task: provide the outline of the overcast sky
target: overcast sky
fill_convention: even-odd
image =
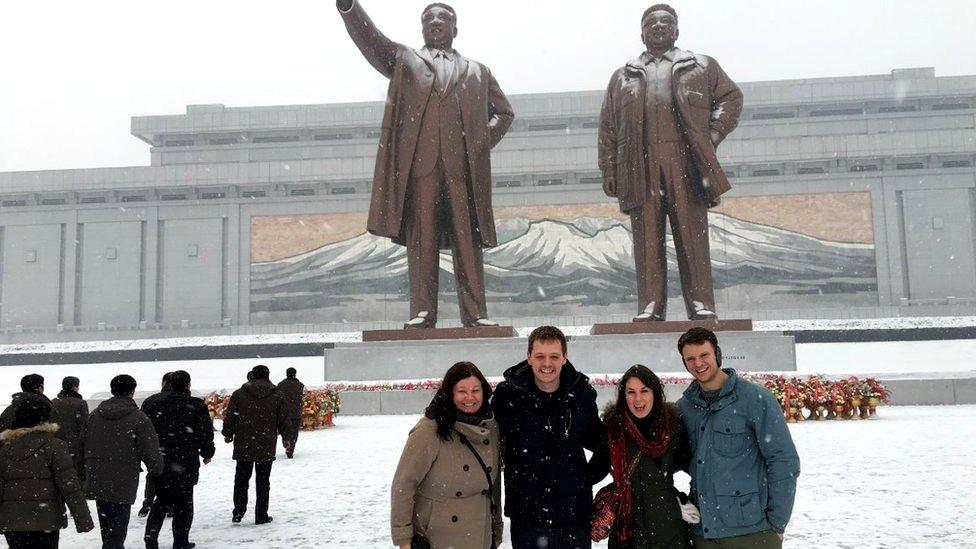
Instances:
[[[363,60],[347,35],[332,0],[281,0],[276,2],[240,0],[95,0],[85,1],[0,1],[0,171],[148,165],[149,147],[129,134],[129,116],[184,113],[186,104],[223,103],[229,107],[383,100],[387,82]],[[938,76],[976,74],[976,3],[972,0],[936,0],[924,3],[905,0],[673,0],[681,23],[678,46],[715,57],[733,79],[739,82],[887,73],[894,68],[934,66]],[[579,0],[452,0],[459,16],[457,50],[488,65],[507,94],[602,89],[614,69],[640,52],[639,18],[650,2]],[[421,46],[419,15],[428,0],[366,0],[365,5],[378,27],[392,39],[414,46]]]

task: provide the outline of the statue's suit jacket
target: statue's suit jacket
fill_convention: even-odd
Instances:
[[[358,3],[354,2],[349,10],[341,13],[347,30],[354,42],[373,67],[390,80],[376,162],[367,230],[373,234],[390,238],[404,245],[404,210],[408,188],[408,181],[424,113],[434,85],[433,61],[426,51],[414,49],[390,40],[379,31]],[[501,140],[514,118],[512,107],[487,67],[457,53],[458,73],[456,86],[465,138],[454,143],[458,146],[465,146],[468,164],[469,184],[474,218],[472,222],[483,247],[495,246],[497,241],[492,210],[490,149]],[[442,248],[451,244],[443,239],[447,235],[440,235]]]
[[[716,130],[723,140],[737,125],[744,97],[738,87],[725,73],[714,59],[678,49],[673,65],[671,82],[674,105],[678,114],[678,121],[690,151],[694,166],[689,166],[692,183],[709,205],[717,204],[721,195],[730,189],[730,184],[718,161],[709,133]],[[621,211],[627,212],[644,204],[648,192],[646,162],[648,157],[644,125],[646,82],[644,64],[638,56],[614,73],[606,90],[600,118],[598,149],[598,162],[602,172],[607,193],[618,198]],[[610,192],[610,182],[615,182],[615,193]]]

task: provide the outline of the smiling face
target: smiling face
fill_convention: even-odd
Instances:
[[[483,402],[483,389],[480,380],[473,375],[459,381],[453,388],[453,402],[458,411],[465,414],[472,415],[476,413],[481,409]]]
[[[456,18],[452,12],[440,6],[432,6],[423,12],[422,17],[422,27],[423,37],[426,45],[433,48],[442,49],[448,49],[452,46],[453,40],[457,35]]]
[[[625,396],[627,405],[631,414],[640,419],[647,417],[653,409],[654,403],[654,397],[652,389],[647,386],[638,378],[633,377],[627,380],[625,387]]]
[[[685,367],[701,385],[704,390],[715,390],[721,388],[727,376],[718,366],[714,347],[710,341],[699,343],[689,343],[684,346],[681,353]]]
[[[670,49],[676,41],[678,36],[677,18],[669,12],[664,10],[658,10],[650,13],[642,19],[642,41],[649,50],[665,51]]]
[[[561,370],[567,359],[563,351],[561,342],[557,340],[538,340],[533,343],[532,350],[528,353],[527,360],[531,367],[537,387],[544,392],[555,392],[559,386]]]

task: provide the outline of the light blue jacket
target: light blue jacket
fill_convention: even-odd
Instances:
[[[733,369],[724,369],[728,376],[720,391],[718,398],[709,405],[700,397],[700,383],[694,380],[678,402],[691,443],[693,458],[689,468],[692,479],[690,497],[700,510],[701,524],[694,525],[695,533],[709,539],[731,537],[769,530],[783,533],[791,516],[800,468],[799,458],[779,404],[769,390],[739,378]]]

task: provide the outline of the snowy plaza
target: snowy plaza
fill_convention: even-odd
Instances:
[[[784,546],[792,548],[973,548],[976,537],[976,477],[972,473],[976,455],[976,406],[944,407],[884,407],[879,419],[859,422],[807,422],[790,426],[803,465],[796,503]],[[271,525],[230,524],[231,498],[234,470],[228,446],[218,441],[218,453],[211,464],[202,468],[195,498],[196,515],[191,539],[202,548],[372,548],[393,547],[389,537],[390,481],[406,436],[419,416],[339,417],[333,429],[301,434],[295,460],[286,460],[280,451],[272,472],[271,513],[275,519]],[[80,535],[69,529],[62,532],[63,547],[94,549],[101,546],[96,532]],[[140,547],[145,521],[132,517],[128,544]],[[167,522],[160,539],[163,546],[171,540]]]

